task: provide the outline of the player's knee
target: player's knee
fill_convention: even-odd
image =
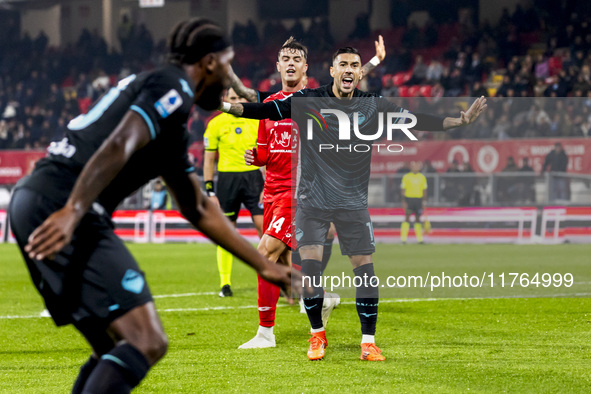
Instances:
[[[163,357],[166,353],[168,349],[168,339],[165,333],[161,332],[151,332],[143,341],[143,349],[139,349],[146,355],[146,357],[154,363]]]

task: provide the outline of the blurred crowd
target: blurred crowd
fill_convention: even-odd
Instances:
[[[476,24],[474,14],[459,18],[457,13],[445,12],[447,0],[442,1],[437,12],[430,12],[436,18],[421,26],[408,21],[412,3],[406,0],[396,0],[391,17],[391,28],[379,31],[372,30],[368,13],[359,14],[346,41],[337,44],[331,35],[330,21],[325,17],[314,18],[307,24],[297,21],[288,29],[278,21],[267,21],[261,29],[252,22],[232,26],[231,32],[236,48],[235,72],[254,87],[280,88],[274,69],[274,57],[279,46],[292,34],[310,48],[308,76],[319,84],[330,83],[329,69],[332,52],[341,44],[358,46],[364,56],[373,54],[373,41],[379,33],[385,35],[387,59],[363,80],[362,88],[388,96],[429,96],[433,102],[442,97],[473,96],[492,96],[508,98],[490,108],[478,126],[450,134],[450,138],[506,139],[528,137],[588,137],[591,124],[591,3],[569,0],[559,2],[548,0],[535,1],[528,9],[518,5],[514,12],[504,11],[498,24]],[[49,141],[63,136],[67,122],[79,113],[87,111],[93,101],[126,75],[152,68],[163,61],[166,51],[164,41],[155,43],[147,27],[124,16],[117,30],[121,51],[110,49],[97,31],[84,30],[77,42],[62,48],[49,47],[47,35],[41,33],[36,37],[20,34],[15,24],[7,29],[7,37],[0,42],[0,149],[43,149]],[[195,110],[188,124],[193,142],[202,140],[207,114]],[[548,104],[530,101],[518,101],[519,97],[581,97],[577,100]],[[274,83],[260,84],[272,78]]]

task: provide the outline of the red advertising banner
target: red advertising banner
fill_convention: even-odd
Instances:
[[[583,174],[591,174],[591,139],[538,139],[494,141],[458,140],[436,141],[421,141],[417,142],[405,141],[399,143],[403,148],[401,152],[396,153],[388,152],[387,145],[380,147],[374,147],[372,159],[372,174],[385,174],[394,172],[401,167],[404,162],[430,160],[434,168],[439,172],[443,172],[447,170],[451,161],[455,160],[460,164],[468,162],[476,172],[492,173],[501,171],[506,166],[508,157],[513,157],[518,167],[522,165],[523,158],[529,158],[530,165],[536,172],[540,172],[546,156],[553,149],[555,142],[561,142],[569,159],[567,172]],[[389,148],[393,151],[400,150],[399,145],[397,149]]]
[[[494,141],[460,140],[434,141],[421,141],[417,142],[405,141],[399,143],[403,148],[401,152],[389,152],[386,144],[374,148],[372,159],[372,174],[385,174],[392,173],[401,167],[404,162],[430,160],[434,168],[439,172],[445,172],[453,160],[457,160],[460,165],[467,162],[478,172],[488,173],[502,171],[506,164],[509,157],[513,157],[518,166],[521,166],[523,158],[529,158],[530,164],[536,172],[540,172],[546,155],[551,151],[556,142],[561,142],[569,159],[568,166],[568,173],[591,174],[591,139],[578,138],[576,139],[538,139]],[[13,184],[32,170],[36,161],[47,154],[42,151],[0,151],[0,184]],[[194,143],[189,151],[197,166],[202,166],[203,156],[203,149],[202,144]],[[399,151],[401,146],[397,145],[391,151]]]
[[[30,173],[33,169],[36,162],[47,155],[45,151],[0,151],[0,184],[14,184],[22,177]]]

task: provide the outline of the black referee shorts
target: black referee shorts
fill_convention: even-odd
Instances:
[[[219,172],[218,177],[216,195],[220,203],[220,207],[228,218],[232,221],[236,221],[242,204],[246,207],[252,215],[263,215],[263,205],[260,201],[260,196],[264,186],[264,181],[261,173],[259,169],[251,171],[243,172]]]
[[[110,218],[91,209],[82,219],[73,236],[72,240],[53,260],[47,259],[42,261],[30,259],[23,249],[29,236],[49,215],[62,207],[63,203],[56,202],[37,192],[24,188],[17,188],[13,194],[9,208],[10,224],[35,286],[43,297],[47,308],[58,326],[72,323],[76,325],[93,326],[98,330],[104,329],[114,320],[134,308],[153,300],[144,275],[119,237],[115,235]]]
[[[410,215],[414,213],[416,222],[417,221],[419,221],[421,216],[423,212],[423,199],[421,198],[417,198],[405,197],[405,199],[407,203],[407,207],[406,214]]]
[[[347,256],[370,255],[375,252],[375,244],[373,230],[373,226],[367,209],[357,210],[327,210],[315,208],[297,207],[296,212],[296,224],[295,237],[298,249],[303,246],[312,245],[321,245],[325,242],[331,222],[335,223],[336,233],[337,233],[342,254]]]

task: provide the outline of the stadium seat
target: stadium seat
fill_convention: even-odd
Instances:
[[[261,81],[258,86],[258,90],[261,91],[265,92],[266,91],[270,91],[271,83],[269,79],[265,79]]]
[[[409,81],[412,77],[413,73],[412,70],[411,70],[404,73],[403,82],[405,83]]]
[[[81,113],[86,114],[92,103],[92,102],[91,98],[85,97],[87,98],[79,98],[77,99],[80,112]]]
[[[407,73],[402,72],[398,72],[400,73],[396,73],[393,77],[392,80],[395,86],[399,86],[403,84],[405,81],[404,82],[405,74]]]
[[[244,78],[240,78],[244,86],[248,88],[252,88],[252,83],[250,79],[243,77]]]
[[[398,89],[398,96],[401,97],[410,97],[409,91],[409,87],[407,86],[399,86]]]
[[[562,58],[558,56],[554,56],[549,59],[548,63],[549,67],[549,72],[550,76],[557,75],[563,69],[562,62]]]
[[[414,97],[420,96],[419,95],[421,87],[420,85],[414,85],[410,87],[408,91],[409,96]]]
[[[308,88],[313,89],[318,88],[320,85],[316,78],[310,77],[308,79],[307,86]]]
[[[420,96],[425,97],[431,97],[432,91],[432,86],[430,85],[422,85],[419,92]]]

